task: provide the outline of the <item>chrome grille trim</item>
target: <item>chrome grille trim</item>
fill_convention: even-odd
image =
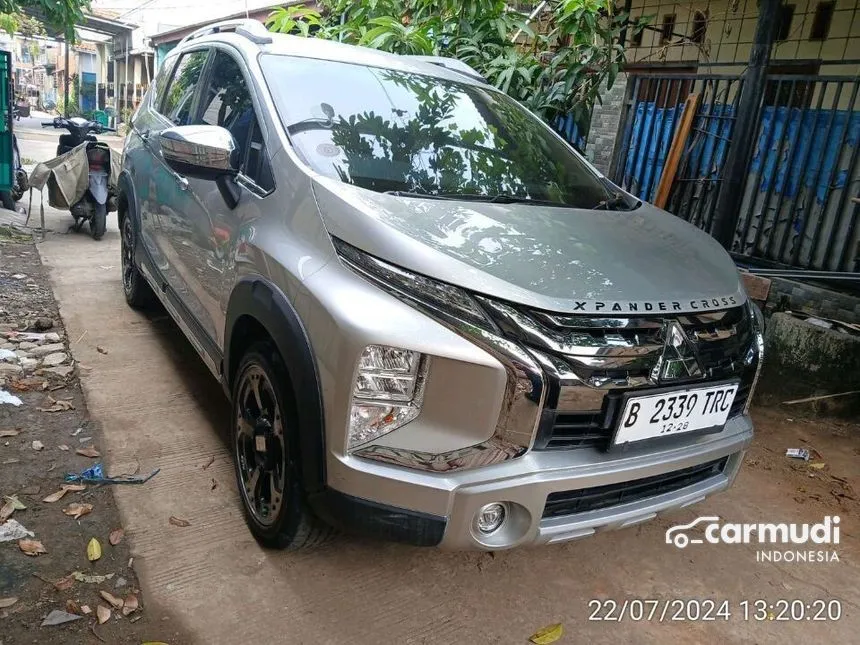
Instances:
[[[545,373],[547,389],[543,420],[534,445],[535,449],[556,448],[607,447],[623,392],[669,385],[684,385],[741,377],[742,383],[731,415],[741,414],[745,406],[760,352],[756,350],[757,336],[749,309],[745,304],[717,312],[676,315],[667,312],[648,317],[639,314],[634,318],[600,318],[554,314],[532,310],[478,296],[477,299],[505,335],[526,347]],[[667,331],[674,326],[681,328],[692,346],[701,368],[691,371],[689,377],[660,381],[660,366],[664,358]]]

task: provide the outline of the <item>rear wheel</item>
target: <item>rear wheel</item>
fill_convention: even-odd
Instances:
[[[271,342],[263,341],[251,346],[240,362],[233,388],[232,415],[232,439],[237,481],[247,523],[252,533],[261,544],[268,547],[293,550],[322,544],[333,534],[333,530],[315,517],[307,506],[297,473],[298,455],[295,404],[290,393],[289,380],[279,354]]]
[[[127,303],[134,308],[144,308],[152,304],[154,295],[149,285],[141,274],[134,262],[135,245],[136,235],[132,218],[127,216],[122,219],[121,230],[121,257],[123,288]]]
[[[103,205],[102,208],[97,208],[90,221],[90,227],[93,239],[98,241],[101,240],[106,230],[106,210]]]

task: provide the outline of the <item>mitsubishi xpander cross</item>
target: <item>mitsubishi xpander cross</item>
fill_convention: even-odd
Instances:
[[[634,524],[729,487],[754,432],[747,412],[761,357],[761,328],[730,257],[711,237],[678,218],[635,199],[602,176],[543,122],[457,61],[403,57],[316,39],[271,35],[255,22],[211,26],[190,35],[167,57],[132,122],[119,183],[124,295],[133,307],[158,298],[226,391],[232,403],[231,444],[239,489],[249,528],[262,544],[294,548],[318,542],[334,527],[351,528],[418,545],[487,549],[564,541]]]

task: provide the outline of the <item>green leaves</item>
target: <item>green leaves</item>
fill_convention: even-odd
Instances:
[[[266,23],[270,31],[281,33],[300,35],[309,38],[311,27],[322,27],[320,13],[314,9],[302,6],[289,6],[276,8],[267,18]]]
[[[624,48],[619,43],[619,34],[626,28],[629,39],[654,17],[641,17],[631,22],[627,13],[619,10],[608,0],[550,0],[540,16],[527,25],[527,15],[511,10],[505,0],[321,0],[318,10],[296,6],[276,9],[266,21],[272,31],[328,38],[399,54],[441,55],[460,59],[475,68],[496,87],[522,101],[549,120],[560,114],[574,114],[586,127],[590,111],[603,89],[611,87],[624,63]],[[79,0],[36,0],[45,3],[75,2]],[[10,1],[0,0],[0,8]]]

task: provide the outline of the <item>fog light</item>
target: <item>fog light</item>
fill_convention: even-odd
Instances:
[[[484,535],[488,535],[499,529],[505,521],[507,516],[506,504],[501,503],[490,503],[480,508],[475,516],[474,523],[474,527],[477,533]]]

